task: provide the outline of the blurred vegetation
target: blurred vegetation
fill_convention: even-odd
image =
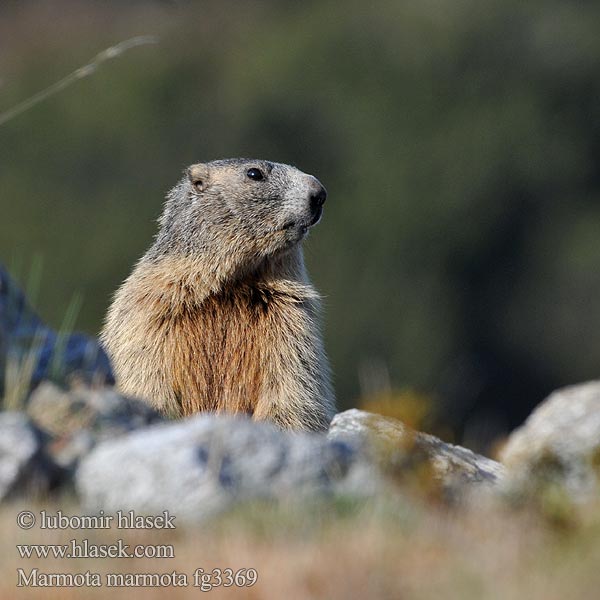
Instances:
[[[163,198],[188,163],[228,156],[253,156],[291,163],[318,176],[330,191],[324,218],[305,246],[310,273],[325,297],[326,344],[332,360],[340,408],[356,405],[359,396],[377,394],[377,377],[364,389],[362,372],[382,373],[381,393],[424,395],[435,405],[437,418],[459,438],[477,448],[523,419],[548,391],[561,385],[598,376],[600,361],[599,327],[600,253],[600,102],[600,5],[590,2],[459,0],[452,2],[291,2],[226,0],[199,2],[12,2],[0,4],[0,112],[62,78],[103,49],[134,35],[158,35],[160,45],[137,48],[0,128],[0,261],[20,267],[22,281],[36,255],[44,258],[38,305],[42,316],[57,327],[75,291],[84,294],[78,327],[97,333],[112,293],[150,242]]]
[[[199,598],[199,589],[193,587],[193,572],[201,566],[207,573],[215,568],[255,568],[259,575],[253,588],[219,588],[216,597],[226,599],[296,600],[366,598],[372,599],[451,600],[552,600],[597,598],[600,581],[600,510],[597,501],[582,511],[577,522],[565,528],[530,510],[508,511],[482,505],[455,511],[409,495],[402,501],[381,498],[376,502],[358,504],[340,501],[335,505],[304,501],[275,506],[262,502],[241,507],[216,520],[196,527],[178,525],[177,530],[145,530],[91,529],[84,534],[91,544],[113,544],[122,537],[126,544],[173,544],[176,557],[169,559],[43,559],[36,564],[19,558],[15,544],[34,544],[51,539],[53,544],[69,544],[74,535],[72,530],[53,530],[42,537],[38,527],[24,532],[16,527],[14,506],[0,511],[0,530],[7,549],[0,570],[0,593],[3,598],[24,597],[15,593],[15,574],[20,567],[28,574],[35,565],[41,572],[76,573],[90,570],[106,580],[106,573],[187,573],[189,587],[148,587],[143,590],[144,599]],[[98,588],[55,587],[28,591],[26,597],[53,600],[108,597],[106,586]],[[46,504],[42,507],[49,513],[78,514],[75,506]],[[136,597],[131,588],[112,587],[109,598],[116,600]]]

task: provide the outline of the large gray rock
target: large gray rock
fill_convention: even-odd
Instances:
[[[598,488],[598,468],[600,464],[600,382],[595,381],[557,390],[537,407],[523,425],[512,433],[501,453],[500,458],[507,468],[507,487],[511,492],[537,492],[551,485],[559,485],[575,500],[588,498]]]
[[[120,396],[113,388],[91,388],[82,386],[66,391],[49,382],[43,382],[33,393],[27,407],[27,412],[37,426],[50,436],[47,447],[55,462],[71,472],[75,468],[79,460],[101,441],[115,437],[163,420],[161,416],[145,402]]]
[[[269,499],[296,499],[300,497],[333,493],[351,482],[363,486],[366,469],[354,449],[343,442],[331,441],[322,435],[284,432],[266,423],[258,423],[242,417],[208,415],[196,415],[180,422],[157,426],[100,444],[81,462],[76,475],[76,487],[86,510],[131,510],[151,514],[167,510],[184,520],[197,520],[223,511],[240,501],[260,498]]]
[[[48,459],[43,450],[44,436],[29,420],[23,413],[13,412],[0,412],[0,501],[20,495],[36,496],[48,492],[56,483],[60,475],[59,471],[53,463]]]
[[[431,435],[415,431],[396,419],[355,409],[336,414],[331,424],[328,435],[330,439],[343,441],[359,446],[369,459],[376,463],[384,472],[397,478],[405,478],[415,474],[417,484],[427,485],[431,483],[439,485],[443,491],[453,494],[460,494],[475,485],[496,483],[504,476],[504,468],[498,463],[462,447],[446,443]]]

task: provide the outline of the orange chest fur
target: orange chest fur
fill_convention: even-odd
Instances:
[[[162,329],[163,375],[174,391],[184,415],[204,410],[252,413],[274,364],[282,362],[288,353],[286,347],[293,335],[293,330],[302,314],[300,306],[253,290],[210,297],[198,307],[184,311],[176,317],[165,320]]]

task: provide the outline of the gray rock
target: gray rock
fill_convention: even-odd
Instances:
[[[416,473],[422,479],[421,484],[438,483],[444,492],[455,494],[474,484],[495,484],[504,476],[504,468],[498,463],[462,447],[446,443],[434,436],[412,430],[396,419],[355,409],[351,409],[335,416],[330,426],[328,439],[344,441],[359,446],[369,459],[378,464],[384,472],[397,478],[404,478]]]
[[[42,380],[50,379],[61,384],[74,379],[90,383],[114,383],[114,378],[108,357],[96,339],[79,333],[60,334],[47,326],[40,318],[30,305],[24,293],[0,264],[0,398],[14,393],[4,380],[7,365],[27,373],[25,393],[35,388]]]
[[[240,417],[200,414],[176,423],[155,426],[99,445],[81,462],[76,475],[76,487],[86,510],[131,510],[152,514],[167,510],[184,520],[196,520],[219,513],[239,502],[254,499],[296,500],[301,497],[336,493],[337,486],[353,481],[362,486],[361,474],[356,478],[353,470],[361,464],[354,449],[346,443],[327,440],[324,435],[284,432],[266,423],[259,423]]]
[[[163,420],[161,416],[145,402],[124,397],[111,388],[89,388],[83,386],[66,391],[49,382],[43,382],[32,394],[26,411],[38,427],[50,435],[50,439],[46,447],[56,463],[69,470],[73,470],[82,456],[88,453],[97,443]]]
[[[48,458],[43,451],[44,436],[29,420],[23,413],[13,412],[0,412],[0,501],[20,495],[37,496],[45,493],[55,486],[60,476],[59,471]]]
[[[574,499],[585,499],[594,493],[598,485],[598,468],[600,461],[600,382],[596,381],[565,388],[556,391],[537,407],[523,425],[512,433],[499,456],[507,468],[507,490],[514,492],[537,492],[550,485],[559,484]]]

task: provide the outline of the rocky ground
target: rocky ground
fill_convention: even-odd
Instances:
[[[23,411],[0,412],[0,499],[41,498],[71,495],[86,512],[115,511],[125,507],[150,514],[167,509],[177,514],[181,522],[198,523],[254,500],[282,501],[355,499],[360,501],[419,489],[453,506],[485,501],[523,504],[542,500],[548,495],[575,507],[594,500],[598,492],[598,466],[600,454],[600,381],[560,390],[539,406],[526,423],[508,438],[498,462],[412,429],[395,419],[354,409],[337,414],[326,434],[288,432],[238,416],[202,414],[177,421],[167,421],[142,402],[120,396],[111,388],[79,387],[68,392],[47,381],[36,388]]]
[[[166,420],[141,401],[120,396],[111,386],[105,359],[93,340],[78,337],[58,378],[46,368],[57,339],[51,331],[30,360],[29,372],[38,374],[12,397],[8,379],[2,381],[5,403],[0,413],[0,530],[6,545],[1,587],[2,597],[14,594],[18,567],[30,571],[34,565],[45,572],[170,572],[176,569],[189,575],[202,564],[204,568],[257,568],[260,581],[245,589],[242,596],[255,598],[593,598],[600,582],[596,566],[600,557],[600,381],[578,385],[555,392],[506,440],[497,461],[409,428],[399,420],[354,409],[336,415],[328,432],[322,434],[292,433],[242,417],[203,414],[177,421]],[[19,557],[16,544],[65,544],[86,537],[98,544],[127,536],[127,543],[174,544],[176,557],[162,559],[33,559]],[[175,529],[42,529],[40,514],[118,515],[118,510],[136,515],[163,515],[166,510],[178,523]],[[4,367],[16,356],[25,361],[18,327],[10,329],[7,317],[7,278],[0,287],[0,350]],[[34,527],[16,526],[18,512],[29,510],[38,518]],[[77,595],[78,589],[53,588],[43,591],[47,598]],[[170,595],[185,597],[199,591],[193,587],[169,587]],[[23,298],[11,306],[18,306],[22,323],[33,323]],[[218,589],[219,597],[241,597],[235,587]],[[145,589],[144,596],[158,597],[160,589]],[[125,594],[125,587],[111,588],[111,595]]]
[[[221,598],[440,598],[593,598],[600,583],[600,506],[597,481],[600,438],[600,382],[573,387],[554,393],[506,443],[498,462],[410,429],[397,420],[353,409],[337,415],[327,434],[294,434],[242,418],[201,414],[178,422],[165,421],[140,402],[121,397],[109,388],[65,390],[46,382],[35,390],[25,411],[0,413],[0,493],[4,499],[0,525],[5,547],[0,596],[13,597],[17,568],[54,573],[163,573],[186,573],[190,579],[186,587],[143,588],[144,597],[190,597],[199,591],[190,584],[195,569],[256,569],[260,578],[253,587],[212,590]],[[127,544],[172,544],[175,557],[160,559],[22,559],[17,553],[16,544],[67,544],[84,538],[95,544],[109,544],[123,538]],[[14,519],[24,508],[36,514],[93,515],[132,511],[142,515],[175,514],[176,529],[39,529],[20,530]],[[81,597],[81,588],[27,589],[26,597]],[[130,597],[131,587],[110,588],[111,596]],[[107,589],[86,588],[84,596],[106,597]]]

